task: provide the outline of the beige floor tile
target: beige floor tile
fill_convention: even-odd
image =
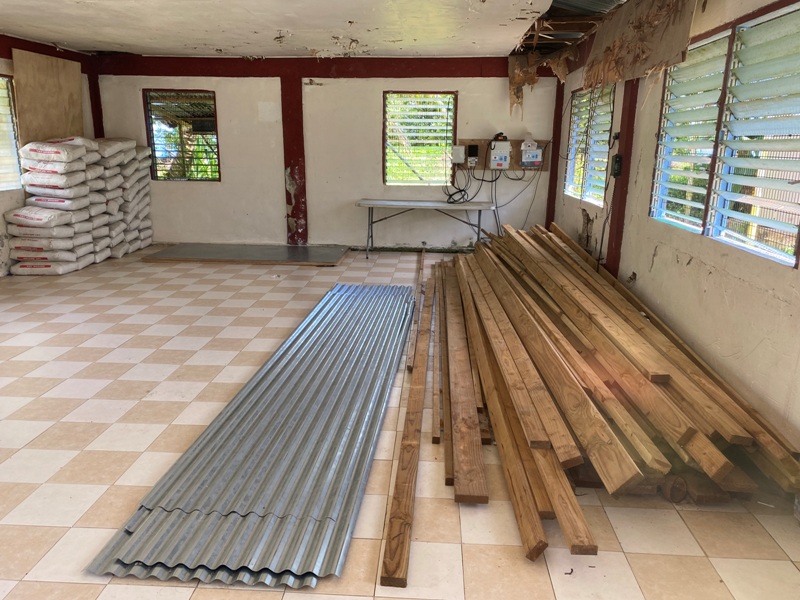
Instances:
[[[202,382],[164,381],[155,386],[143,399],[149,401],[188,402],[193,401],[208,383]]]
[[[0,579],[18,580],[23,578],[58,541],[68,530],[64,528],[0,525]]]
[[[55,484],[46,483],[42,485],[5,516],[0,523],[11,525],[23,525],[65,527],[70,527],[75,524],[85,511],[94,504],[108,487],[101,485]]]
[[[161,478],[180,456],[180,453],[152,452],[144,452],[139,457],[120,477],[117,481],[117,485],[140,486],[152,486]]]
[[[19,397],[0,396],[0,419],[3,419],[19,410],[27,404],[34,400],[33,398]]]
[[[640,586],[647,600],[673,600],[681,598],[696,598],[704,600],[733,600],[732,596],[714,568],[706,557],[671,556],[650,554],[628,554],[627,559]]]
[[[170,587],[170,586],[151,584],[147,586],[125,585],[110,585],[106,587],[97,600],[189,600],[194,592],[193,588]]]
[[[18,451],[0,465],[0,481],[11,483],[42,483],[48,480],[61,468],[77,455],[78,451],[54,450],[24,449]]]
[[[189,425],[209,425],[213,420],[226,405],[224,402],[203,402],[197,400],[185,406],[183,410],[173,421],[174,424]]]
[[[137,401],[142,399],[153,390],[157,383],[152,381],[142,381],[116,380],[111,383],[98,394],[97,398],[112,400],[135,400]]]
[[[48,483],[62,483],[96,485],[112,485],[140,456],[138,452],[98,451],[86,450],[81,452],[51,478]]]
[[[243,366],[262,367],[271,356],[272,352],[241,351],[237,355],[229,364],[229,366]]]
[[[726,558],[710,558],[711,562],[736,600],[792,600],[797,597],[800,589],[800,571],[789,561],[736,559]]]
[[[53,425],[53,422],[47,421],[38,421],[11,420],[7,421],[0,421],[0,448],[13,449],[18,449],[25,446]]]
[[[75,583],[90,583],[99,584],[108,582],[110,576],[98,576],[87,572],[85,568],[107,542],[116,531],[111,529],[99,529],[77,528],[73,527],[61,538],[23,579],[30,581],[45,581]]]
[[[104,379],[115,380],[133,367],[133,364],[125,363],[92,363],[81,371],[76,374],[77,378]]]
[[[166,382],[201,382],[206,384],[214,379],[221,371],[224,366],[192,365],[188,365],[184,364],[177,369],[167,378]]]
[[[788,557],[753,515],[732,513],[685,512],[681,513],[685,522],[705,552],[710,557],[766,559],[784,560]]]
[[[186,403],[173,401],[150,401],[146,402],[139,402],[118,420],[122,423],[139,423],[162,424],[170,424],[186,407]]]
[[[533,563],[526,559],[521,548],[517,546],[477,545],[464,544],[463,549],[463,560],[465,595],[466,600],[485,600],[491,598],[506,599],[551,600],[555,598],[550,581],[546,563],[542,558]],[[500,574],[510,574],[508,577],[496,576]]]
[[[136,400],[113,400],[89,399],[61,420],[65,423],[101,423],[110,424],[118,421],[131,409],[136,405]]]
[[[64,381],[46,392],[43,396],[54,398],[63,398],[86,399],[93,397],[113,382],[107,379],[77,379],[73,378]]]
[[[394,491],[389,489],[389,483],[391,476],[391,461],[387,460],[373,460],[365,490],[366,494],[388,495]]]
[[[33,361],[13,360],[0,363],[0,377],[23,377],[34,371],[47,363],[39,361]]]
[[[143,364],[152,363],[164,364],[181,365],[193,355],[194,351],[178,350],[171,350],[162,348],[162,349],[157,350],[144,359]]]
[[[111,349],[104,348],[69,347],[71,348],[60,357],[64,360],[83,361],[94,363],[109,353]],[[88,378],[111,379],[116,378],[111,376],[93,376]]]
[[[38,488],[38,484],[22,483],[0,483],[0,520],[17,506]]]
[[[109,450],[143,452],[165,429],[166,425],[128,423],[114,423],[86,448],[90,450]]]
[[[756,515],[756,517],[761,524],[775,540],[792,561],[800,561],[800,522],[792,515]]]
[[[382,540],[387,509],[387,495],[379,495],[365,494],[362,500],[353,534],[355,538],[377,539]]]
[[[60,422],[53,425],[27,445],[27,449],[78,450],[82,450],[106,429],[109,425],[101,423],[72,423]]]
[[[200,425],[173,425],[168,426],[159,436],[147,449],[147,451],[156,452],[173,452],[184,453],[206,428],[206,426]]]
[[[571,555],[567,549],[549,548],[544,552],[555,596],[559,600],[645,600],[624,554],[620,552],[600,552],[595,556],[585,556]]]
[[[162,382],[179,367],[175,364],[163,364],[141,363],[134,366],[128,371],[118,378],[120,382]],[[154,385],[148,389],[148,393],[154,386]]]
[[[78,399],[46,398],[38,398],[27,403],[22,407],[6,418],[13,420],[31,420],[58,421],[81,405],[85,401]]]
[[[469,544],[519,546],[521,541],[511,502],[505,501],[492,501],[485,505],[459,504],[462,543]]]
[[[375,585],[375,596],[394,598],[464,600],[464,583],[461,545],[423,542],[412,542],[410,554],[408,584],[406,588],[397,588]]]
[[[625,552],[677,555],[702,556],[703,552],[686,525],[675,510],[606,507],[606,512],[622,547]]]
[[[202,402],[227,402],[234,398],[238,392],[243,388],[242,384],[238,383],[212,383],[205,386],[197,395],[195,400]]]
[[[134,513],[151,487],[143,487],[114,485],[108,488],[104,493],[84,514],[74,526],[84,528],[96,528],[117,529],[122,527]]]
[[[13,590],[4,600],[95,600],[104,589],[103,585],[67,583],[32,582],[27,581],[20,581]]]
[[[0,395],[12,397],[38,397],[47,392],[54,387],[62,382],[60,379],[49,379],[29,378],[21,377],[3,386],[0,390]]]
[[[450,543],[461,544],[461,531],[459,506],[451,499],[417,497],[414,503],[414,515],[412,529],[412,541]]]
[[[423,437],[422,443],[420,447],[420,461],[436,462],[440,462],[444,461],[444,445],[430,443],[430,433],[427,437]]]
[[[372,596],[378,573],[381,540],[365,539],[352,539],[342,575],[338,578],[334,576],[323,578],[314,590],[306,589],[302,592],[317,594]],[[293,590],[287,589],[285,595],[286,599],[292,596]]]
[[[416,496],[421,497],[454,499],[454,491],[452,486],[445,485],[444,478],[444,464],[435,462],[420,462],[418,468]]]
[[[599,550],[617,552],[622,550],[614,530],[603,508],[598,506],[582,506],[582,511]],[[563,533],[556,519],[545,519],[543,524],[549,546],[555,548],[567,548],[568,546],[564,538]]]
[[[141,579],[133,575],[122,577],[113,577],[109,583],[110,586],[120,585],[125,586],[135,586],[144,587],[157,586],[161,588],[167,587],[196,588],[199,582],[195,578],[184,582],[177,578],[169,578],[163,581],[155,577],[150,577]]]
[[[742,501],[741,504],[750,512],[754,514],[791,515],[793,512],[793,501],[781,496],[774,495],[759,491],[755,493],[750,500]]]

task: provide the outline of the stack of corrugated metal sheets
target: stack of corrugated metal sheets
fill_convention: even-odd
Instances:
[[[190,579],[299,587],[317,584],[317,578],[341,573],[413,308],[411,287],[336,285],[307,318],[143,500],[139,508],[89,567],[92,572],[127,576]]]

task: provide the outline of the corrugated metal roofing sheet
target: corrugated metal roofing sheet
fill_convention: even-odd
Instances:
[[[296,587],[315,585],[317,577],[341,573],[344,561],[413,308],[412,288],[395,286],[338,286],[333,289],[144,499],[137,511],[89,567],[93,572],[148,577],[232,581]]]

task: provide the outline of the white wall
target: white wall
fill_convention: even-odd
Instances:
[[[142,89],[153,88],[199,90],[210,90],[216,92],[216,100],[221,176],[221,182],[151,181],[152,215],[155,242],[203,242],[255,244],[286,243],[286,230],[280,92],[280,81],[276,78],[221,78],[101,76],[100,81],[106,137],[132,137],[142,144],[147,142],[142,94]]]
[[[650,82],[641,81],[632,154],[634,161],[627,204],[619,279],[626,282],[635,272],[635,281],[629,286],[728,380],[777,426],[794,433],[800,432],[800,336],[800,275],[798,271],[708,238],[655,221],[648,216],[659,118],[661,80]],[[766,4],[763,0],[720,0],[708,3],[705,14],[697,12],[693,28],[694,35],[748,13]],[[574,223],[577,207],[558,202],[556,222]]]
[[[546,140],[551,137],[555,87],[555,78],[543,78],[531,89],[526,87],[524,109],[510,114],[507,78],[411,79],[314,79],[315,85],[304,85],[304,120],[310,243],[331,243],[363,246],[365,242],[367,210],[354,205],[361,198],[386,199],[445,200],[440,186],[384,186],[382,179],[382,126],[383,92],[388,90],[427,91],[458,91],[457,134],[460,139],[491,139],[496,132],[503,132],[512,139],[521,139],[529,131],[535,139]],[[375,225],[375,246],[418,246],[439,247],[464,246],[474,241],[474,234],[469,227],[433,211],[415,211]],[[502,221],[520,227],[544,221],[548,173],[544,171],[517,199],[500,211]],[[498,203],[502,205],[523,189],[525,183],[502,178],[498,182]],[[484,184],[477,200],[488,200],[490,185]],[[484,213],[484,228],[495,230],[490,213]],[[391,213],[376,209],[376,218]],[[476,190],[478,183],[474,181],[472,190]]]

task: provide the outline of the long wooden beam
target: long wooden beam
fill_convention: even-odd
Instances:
[[[405,422],[400,446],[399,463],[395,483],[386,537],[386,544],[381,573],[381,584],[387,586],[406,587],[407,583],[415,495],[418,466],[428,362],[433,303],[433,277],[428,282],[430,292],[424,296],[419,327],[419,341],[417,345],[415,362],[417,366],[411,373],[411,383],[406,411]]]
[[[445,289],[449,372],[450,382],[454,467],[454,489],[456,502],[473,503],[488,503],[488,489],[481,445],[480,429],[474,394],[472,366],[470,358],[460,290],[454,267],[448,266],[445,270]]]

